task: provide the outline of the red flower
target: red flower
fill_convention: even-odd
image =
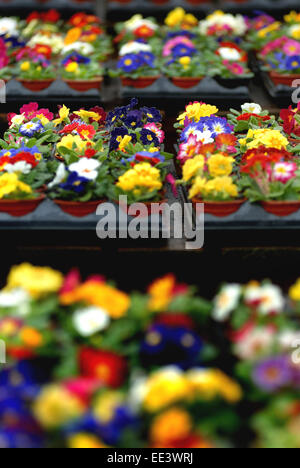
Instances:
[[[139,38],[150,38],[154,36],[155,32],[154,30],[146,25],[142,25],[134,31],[135,36]]]
[[[199,154],[205,155],[209,154],[213,154],[216,150],[216,148],[215,143],[209,143],[211,144],[207,144],[200,146],[199,150]]]
[[[96,106],[92,108],[91,107],[90,112],[93,112],[99,115],[100,117],[99,121],[98,119],[98,124],[100,125],[104,125],[106,121],[107,114],[104,110],[104,109],[98,106]],[[91,123],[95,120],[91,119],[90,120]]]
[[[41,16],[42,21],[49,23],[54,23],[58,22],[60,18],[60,14],[57,10],[53,9],[45,13],[42,13]]]
[[[30,117],[38,110],[38,106],[39,107],[37,102],[31,102],[31,103],[24,105],[20,110],[20,114],[24,114],[26,118]]]
[[[133,163],[133,167],[136,163],[137,162],[147,162],[154,166],[160,163],[161,161],[157,158],[150,158],[137,154],[135,157],[135,162]]]
[[[271,119],[271,117],[269,116],[261,116],[257,114],[253,113],[246,113],[244,114],[243,114],[238,117],[237,116],[237,121],[246,121],[250,120],[251,117],[254,117],[263,121],[267,121]]]
[[[9,113],[7,116],[7,118],[9,126],[13,125],[12,124],[12,119],[18,114],[13,113]]]
[[[52,50],[51,47],[41,44],[37,44],[33,49],[37,54],[42,55],[46,58],[49,59],[51,59],[52,54]]]
[[[102,387],[102,383],[98,379],[81,377],[77,377],[63,382],[63,385],[68,391],[70,393],[79,399],[84,405],[89,406],[91,402],[91,399],[96,391]]]
[[[235,147],[237,143],[238,140],[236,136],[232,134],[218,134],[215,140],[216,146],[217,144],[218,149],[222,147],[223,146]]]
[[[77,127],[77,131],[81,138],[83,139],[87,139],[92,140],[94,137],[96,133],[96,132],[95,128],[91,125],[81,125]]]
[[[295,132],[294,131],[296,126],[296,121],[295,117],[296,113],[293,111],[291,106],[287,109],[282,109],[280,113],[280,117],[283,121],[283,127],[285,132],[289,135],[290,135]]]
[[[85,151],[85,157],[89,158],[93,158],[97,153],[96,150],[89,148]]]
[[[35,357],[35,353],[28,349],[28,348],[21,346],[11,346],[7,348],[7,354],[12,358],[18,360],[24,360],[31,359]]]
[[[24,161],[29,164],[33,167],[36,167],[39,163],[31,153],[21,152],[16,155],[8,159],[10,164],[14,164],[20,161]]]
[[[62,134],[70,134],[74,132],[74,131],[78,129],[77,128],[79,124],[77,123],[72,123],[74,124],[66,125],[62,130],[61,129],[59,133]]]
[[[79,353],[79,365],[82,377],[96,378],[101,380],[106,385],[113,388],[119,388],[123,383],[127,374],[127,364],[124,358],[114,353],[105,351],[98,350],[91,348],[82,348]]]
[[[260,148],[248,150],[243,156],[241,163],[242,167],[241,168],[241,173],[253,174],[255,175],[262,170],[267,170],[271,165],[279,162],[285,160],[287,161],[293,159],[293,155],[285,150],[279,150],[275,148],[266,148],[262,145]]]
[[[33,12],[27,17],[26,22],[29,24],[31,21],[40,19],[40,16],[38,12],[36,11]]]
[[[192,319],[187,315],[183,314],[178,314],[166,313],[164,314],[160,314],[155,321],[156,324],[159,324],[164,325],[170,327],[181,327],[189,329],[194,329],[195,325]]]
[[[221,42],[219,46],[219,48],[229,48],[237,50],[241,55],[242,56],[240,60],[239,58],[239,62],[244,62],[244,63],[248,61],[248,54],[233,42]],[[216,52],[217,55],[220,55],[220,53],[218,49]]]

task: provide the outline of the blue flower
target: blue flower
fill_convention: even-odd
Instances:
[[[233,130],[232,126],[230,126],[226,118],[212,117],[211,116],[209,125],[210,127],[210,131],[212,132],[212,136],[214,139],[217,135],[222,134],[231,134]]]
[[[296,70],[300,69],[300,56],[291,56],[293,57],[288,57],[288,59],[286,61],[286,69],[289,70]]]
[[[153,144],[154,144],[155,147],[159,147],[160,145],[159,141],[155,133],[147,129],[143,129],[140,137],[141,141],[145,146],[149,146]]]
[[[90,63],[91,61],[91,59],[82,55],[77,52],[72,52],[72,53],[65,57],[61,62],[63,66],[67,65],[70,61],[73,62],[79,63],[80,64],[84,64],[86,65]]]
[[[162,120],[162,116],[159,110],[155,108],[153,108],[143,107],[141,110],[145,115],[148,123],[160,123]]]
[[[166,42],[170,39],[183,36],[189,38],[189,39],[193,39],[197,36],[195,34],[189,31],[185,30],[179,30],[181,31],[171,32],[167,33]]]
[[[5,149],[1,151],[0,152],[0,157],[12,157],[16,155],[19,151],[20,150],[12,149]]]
[[[125,127],[115,128],[111,133],[110,147],[110,151],[117,150],[119,147],[119,145],[124,137],[129,134],[128,129]]]
[[[73,191],[79,194],[80,194],[85,191],[86,186],[90,181],[87,179],[78,175],[77,172],[71,172],[68,177],[67,181],[64,183],[60,184],[60,188],[64,190],[71,191]]]
[[[182,57],[189,56],[189,57],[196,53],[196,49],[185,45],[183,44],[179,44],[172,49],[172,54],[174,58],[178,58]]]
[[[138,55],[136,54],[128,54],[121,58],[118,63],[117,67],[127,73],[130,73],[136,70],[140,67],[142,63]]]
[[[204,122],[202,123],[198,122],[200,123],[193,123],[187,126],[184,130],[181,135],[181,141],[186,142],[187,142],[190,136],[195,134],[195,133],[200,131],[201,132],[208,130],[210,130],[210,127],[205,123]]]
[[[40,123],[42,122],[29,122],[25,124],[24,124],[21,126],[19,131],[21,135],[28,137],[31,137],[37,133],[40,133],[44,128],[44,126]]]
[[[0,371],[0,402],[2,395],[6,398],[6,394],[8,391],[10,396],[17,395],[18,397],[27,399],[35,397],[38,393],[41,385],[47,381],[47,373],[43,371],[37,366],[30,362],[31,361],[20,361],[13,367]]]
[[[154,61],[155,61],[155,57],[152,53],[148,52],[140,52],[138,55],[139,58],[142,65],[146,65],[152,68],[155,68]]]
[[[133,129],[134,129],[138,128],[142,126],[142,119],[143,115],[140,111],[136,110],[131,110],[127,115],[124,122],[127,127]]]
[[[4,430],[0,430],[0,448],[9,448],[13,449],[17,448],[26,449],[38,449],[43,448],[43,439],[39,436],[31,434],[26,431],[26,432],[12,430],[8,430],[2,429]]]
[[[117,124],[118,121],[124,119],[130,109],[126,106],[122,106],[124,107],[119,107],[115,109],[115,110],[108,113],[106,121],[107,125],[110,127]]]

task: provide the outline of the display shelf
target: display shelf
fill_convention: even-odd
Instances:
[[[68,16],[79,11],[84,11],[88,13],[91,13],[95,11],[95,0],[84,2],[78,2],[70,0],[50,0],[43,2],[32,0],[26,0],[26,2],[19,0],[2,1],[0,3],[0,16],[17,16],[24,17],[33,11],[46,11],[52,9],[58,9],[63,17]]]

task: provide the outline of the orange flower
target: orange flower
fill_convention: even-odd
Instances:
[[[36,329],[28,327],[24,327],[21,331],[20,334],[20,338],[23,343],[24,344],[30,348],[36,348],[40,347],[43,343],[43,338],[42,336]]]
[[[65,41],[65,45],[69,45],[72,44],[80,39],[82,33],[82,29],[77,27],[73,28],[67,33],[64,43]]]

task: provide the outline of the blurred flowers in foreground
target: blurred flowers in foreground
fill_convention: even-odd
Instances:
[[[178,283],[173,275],[168,275],[151,284],[147,293],[123,293],[101,276],[92,276],[83,281],[78,270],[71,271],[66,277],[51,269],[24,264],[11,269],[6,286],[0,293],[0,338],[6,342],[8,362],[0,373],[0,447],[137,448],[200,448],[250,446],[298,447],[300,369],[295,360],[293,344],[300,338],[297,322],[299,314],[299,282],[291,288],[288,299],[277,286],[268,283],[259,283],[224,285],[212,303],[196,296],[194,289]],[[252,440],[255,429],[256,441]]]

